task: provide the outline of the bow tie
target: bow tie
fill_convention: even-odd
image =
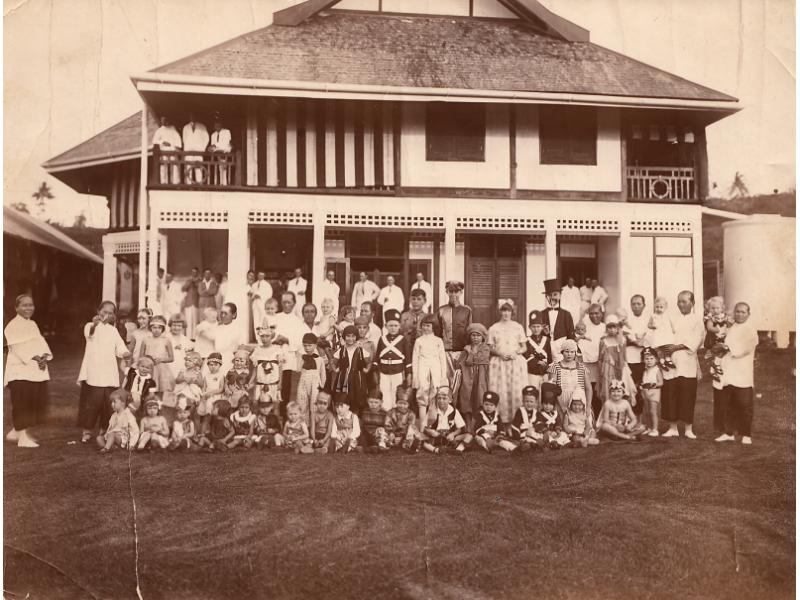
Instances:
[[[552,307],[547,310],[553,311],[557,311],[561,310],[557,307]]]

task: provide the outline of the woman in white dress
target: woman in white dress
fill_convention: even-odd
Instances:
[[[522,405],[522,390],[527,384],[527,369],[524,357],[526,336],[522,325],[512,320],[514,308],[513,300],[502,298],[499,302],[500,320],[489,328],[488,339],[492,354],[489,367],[489,384],[490,390],[498,393],[500,401],[497,408],[501,419],[507,423],[511,421],[517,408]]]

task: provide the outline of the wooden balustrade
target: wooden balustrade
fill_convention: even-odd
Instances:
[[[153,169],[150,174],[150,186],[224,188],[242,185],[242,166],[241,153],[237,151],[229,153],[180,151],[164,151],[155,146],[154,151]]]
[[[694,167],[650,167],[628,166],[626,172],[627,198],[633,200],[659,202],[663,201],[694,202],[698,200],[698,193]]]

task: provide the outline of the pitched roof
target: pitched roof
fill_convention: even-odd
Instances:
[[[72,165],[96,162],[107,162],[112,160],[137,156],[141,149],[141,110],[116,124],[104,130],[85,141],[43,163],[42,167],[49,171],[61,168],[67,168]],[[152,114],[149,119],[148,130],[153,131],[159,126]]]
[[[54,248],[62,252],[71,254],[92,262],[102,264],[103,259],[52,226],[27,214],[3,205],[3,234],[22,238],[29,241]]]
[[[737,101],[733,97],[666,72],[589,42],[568,42],[537,33],[521,21],[509,20],[366,13],[334,10],[320,12],[294,27],[271,25],[156,69],[154,73],[224,78],[411,87],[564,93],[712,101]]]

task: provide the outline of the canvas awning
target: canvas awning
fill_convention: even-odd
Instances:
[[[3,210],[3,227],[4,235],[10,235],[53,248],[62,252],[68,253],[98,264],[103,264],[103,259],[52,226],[29,215],[4,205]]]

